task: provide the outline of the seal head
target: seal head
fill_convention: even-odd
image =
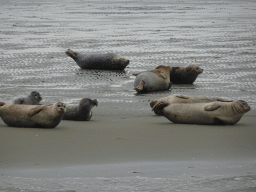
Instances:
[[[33,105],[38,105],[42,99],[42,98],[39,92],[35,91],[33,91],[26,97],[21,97],[15,100],[14,103],[15,104]]]

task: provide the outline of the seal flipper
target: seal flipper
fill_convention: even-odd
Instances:
[[[146,71],[140,71],[142,72],[137,72],[131,74],[134,76],[136,76]]]
[[[176,97],[183,99],[189,99],[189,97],[184,95],[177,95]]]
[[[146,83],[145,82],[144,80],[141,80],[139,84],[135,87],[134,86],[134,90],[139,91],[137,92],[142,92]]]
[[[217,101],[224,102],[233,102],[233,100],[229,100],[220,98],[216,98]]]
[[[222,120],[216,117],[214,117],[213,120],[214,124],[217,125],[226,125],[226,123]]]
[[[162,102],[157,103],[152,107],[152,111],[162,111],[163,109],[164,108],[169,105],[169,103],[161,101]]]
[[[29,118],[30,117],[38,113],[43,110],[45,106],[38,106],[36,107],[31,109],[29,113],[28,114]]]
[[[64,53],[69,56],[75,60],[77,59],[77,53],[74,52],[70,49],[69,49]]]
[[[212,103],[208,105],[203,109],[206,111],[213,111],[217,110],[220,106],[218,103],[214,102],[215,103]]]
[[[164,80],[165,79],[167,78],[167,75],[164,71],[160,71],[162,72],[160,73]]]

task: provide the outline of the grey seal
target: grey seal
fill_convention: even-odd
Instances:
[[[197,65],[193,64],[185,67],[171,67],[170,76],[170,81],[174,84],[193,84],[193,82],[197,79],[198,75],[202,73],[204,71]]]
[[[194,96],[177,94],[173,94],[159,99],[152,100],[150,103],[150,105],[152,109],[155,113],[155,114],[160,115],[164,115],[162,111],[157,109],[159,108],[157,106],[162,102],[169,103],[167,104],[182,103],[207,103],[215,101],[226,102],[231,102],[234,100],[230,100],[217,97],[212,97],[198,96]]]
[[[42,98],[39,92],[36,91],[32,91],[27,97],[23,97],[17,98],[14,102],[14,104],[18,104],[31,105],[38,105],[42,99]]]
[[[169,90],[172,85],[172,84],[170,81],[170,67],[168,66],[161,65],[153,69],[137,73],[133,73],[134,76],[136,76],[136,78],[134,82],[134,90],[135,90],[139,93],[143,93],[156,91]]]
[[[93,107],[98,105],[98,102],[95,98],[94,100],[87,98],[82,98],[78,104],[70,104],[66,103],[66,111],[63,116],[63,120],[67,120],[84,121],[88,121],[90,120],[92,116],[92,112],[91,110]]]
[[[73,50],[68,49],[65,53],[73,59],[81,69],[91,69],[110,70],[124,70],[129,63],[129,59],[125,58],[122,56],[116,53],[104,53],[86,54],[82,54],[77,52],[71,51]]]
[[[2,119],[8,126],[15,127],[24,127],[45,128],[53,128],[57,126],[59,124],[66,109],[66,108],[65,104],[61,102],[57,102],[57,103],[49,105],[26,105],[8,104],[0,103],[0,115]]]
[[[182,103],[170,104],[163,102],[156,107],[161,108],[166,118],[174,123],[195,124],[219,125],[233,125],[237,123],[241,119],[244,114],[250,110],[250,106],[243,100],[239,100],[234,102],[219,102],[217,101],[209,103]]]

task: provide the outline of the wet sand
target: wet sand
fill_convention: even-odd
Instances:
[[[255,112],[250,111],[236,124],[232,126],[217,126],[173,124],[164,117],[157,116],[153,114],[143,116],[139,114],[130,117],[114,116],[103,117],[95,115],[89,122],[62,121],[55,129],[12,128],[4,124],[2,120],[0,122],[1,133],[0,138],[0,149],[1,153],[0,162],[1,176],[34,177],[38,178],[51,177],[112,177],[131,176],[138,175],[150,177],[168,177],[173,178],[187,174],[187,176],[208,176],[214,174],[226,176],[229,175],[240,175],[247,174],[251,171],[255,171],[256,165],[255,161],[256,155],[256,127]]]
[[[2,3],[0,9],[0,23],[2,27],[0,31],[0,86],[0,100],[10,104],[17,96],[26,95],[35,90],[40,92],[43,104],[55,103],[56,101],[77,102],[82,98],[87,97],[99,100],[99,106],[94,108],[92,120],[88,122],[80,122],[62,121],[55,129],[29,129],[8,127],[0,119],[0,190],[11,187],[10,191],[14,191],[34,188],[38,184],[33,184],[35,180],[29,180],[28,187],[21,188],[23,181],[16,178],[50,178],[42,186],[51,186],[48,190],[42,189],[42,191],[53,191],[56,185],[51,185],[51,177],[67,178],[68,186],[79,186],[83,190],[84,183],[95,183],[95,189],[98,185],[98,179],[77,183],[68,177],[118,177],[113,180],[112,187],[118,182],[119,177],[133,177],[128,181],[119,183],[124,188],[142,180],[148,185],[148,177],[157,178],[167,177],[159,183],[154,183],[147,189],[161,189],[169,181],[170,186],[176,185],[177,191],[181,191],[179,184],[185,187],[199,186],[194,191],[205,188],[205,180],[199,180],[203,177],[210,176],[224,179],[220,183],[210,179],[212,191],[216,191],[217,187],[226,186],[226,181],[231,181],[227,185],[240,192],[242,186],[247,192],[255,185],[256,130],[255,126],[256,88],[256,49],[255,45],[256,29],[256,2],[250,0],[220,1],[205,1],[201,0],[181,1],[154,0],[142,1],[104,1],[100,0],[86,1],[49,1],[32,2],[28,0],[20,1],[9,0]],[[177,125],[170,122],[163,117],[157,117],[150,110],[149,101],[170,95],[171,94],[199,95],[218,97],[235,100],[243,99],[253,108],[234,126]],[[154,68],[158,65],[185,66],[191,64],[197,64],[204,69],[193,85],[173,85],[172,90],[145,94],[138,94],[133,90],[134,72]],[[68,49],[84,53],[97,52],[116,52],[130,59],[130,65],[123,71],[82,70],[64,52]],[[177,181],[177,177],[186,177],[189,184],[184,186],[183,180]],[[60,184],[58,191],[65,191]],[[101,185],[106,187],[105,183],[100,181]],[[198,184],[194,179],[199,179]],[[219,191],[224,191],[222,187]]]

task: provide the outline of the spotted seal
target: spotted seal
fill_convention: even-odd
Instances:
[[[59,124],[66,109],[66,108],[65,104],[61,102],[57,102],[57,103],[49,105],[26,105],[8,104],[0,103],[0,115],[2,119],[8,126],[15,127],[24,127],[45,128],[53,128],[57,126]]]
[[[226,102],[231,102],[234,100],[230,100],[217,97],[213,97],[197,96],[193,96],[177,94],[173,94],[159,99],[152,100],[150,103],[150,105],[152,109],[155,113],[155,114],[163,116],[163,112],[158,110],[157,105],[159,105],[159,103],[164,102],[169,104],[180,103],[207,103],[215,101]]]
[[[148,70],[150,71],[145,71],[137,73],[133,73],[134,77],[135,75],[136,77],[134,84],[134,90],[135,90],[139,93],[143,93],[157,91],[165,90],[169,90],[172,85],[172,84],[170,81],[170,67],[168,66],[167,66],[162,65],[158,66],[154,69]]]
[[[87,98],[82,98],[78,104],[70,104],[66,103],[66,111],[63,116],[63,120],[69,120],[84,121],[88,121],[90,120],[92,116],[92,112],[91,110],[93,107],[98,105],[98,102],[95,98],[94,100]]]
[[[88,55],[75,52],[69,49],[65,52],[65,53],[73,59],[81,69],[91,69],[110,70],[124,70],[129,63],[129,59],[125,58],[122,56],[116,53],[105,53],[99,54],[101,53],[95,54],[88,54]]]
[[[204,71],[197,65],[193,64],[185,67],[171,67],[170,76],[170,81],[174,84],[193,84],[193,82],[197,79],[198,75],[202,73]]]
[[[21,97],[16,99],[13,103],[13,104],[17,104],[32,105],[38,105],[42,99],[42,98],[39,92],[35,91],[33,91],[26,97]]]
[[[166,118],[174,123],[195,124],[219,125],[233,125],[237,123],[241,119],[244,114],[250,110],[250,106],[243,100],[239,100],[234,102],[221,102],[217,101],[209,103],[181,103],[171,104],[163,102],[157,106],[164,114]]]

